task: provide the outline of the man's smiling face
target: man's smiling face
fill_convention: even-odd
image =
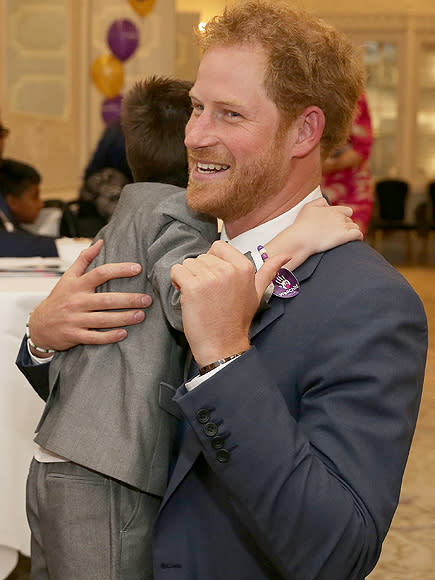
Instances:
[[[233,221],[254,211],[260,204],[280,191],[288,177],[289,161],[284,135],[280,137],[280,114],[275,104],[267,97],[263,85],[266,57],[261,47],[243,45],[231,47],[215,47],[206,51],[200,65],[196,82],[191,91],[193,113],[187,125],[185,143],[188,151],[189,167],[189,184],[187,190],[187,202],[191,208],[220,218],[226,222]]]

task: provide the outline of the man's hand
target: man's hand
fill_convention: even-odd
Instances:
[[[196,362],[201,367],[230,355],[249,349],[250,345],[248,334],[251,323],[266,288],[278,270],[288,257],[281,255],[268,259],[257,273],[248,259],[237,250],[224,242],[218,241],[213,244],[207,254],[187,259],[181,264],[174,265],[171,271],[171,278],[175,288],[180,289],[184,331]]]
[[[42,348],[50,348],[56,350],[65,350],[79,344],[106,344],[122,341],[127,335],[127,330],[121,327],[139,323],[146,317],[142,309],[151,305],[151,297],[145,294],[131,293],[95,293],[96,287],[111,279],[136,276],[141,270],[141,265],[132,263],[105,264],[85,273],[86,269],[101,249],[103,242],[100,240],[83,251],[72,265],[63,275],[50,294],[33,312],[30,318],[30,335],[33,343]],[[94,329],[114,329],[103,332]],[[41,353],[34,351],[35,356],[41,357]],[[120,312],[110,312],[121,308]]]

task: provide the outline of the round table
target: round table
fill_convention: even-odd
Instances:
[[[0,496],[0,546],[5,546],[29,555],[30,551],[30,536],[25,511],[25,487],[28,469],[33,453],[33,433],[43,409],[43,403],[14,364],[21,341],[25,331],[25,323],[29,313],[51,290],[58,280],[57,276],[32,275],[26,276],[8,276],[2,271],[0,279],[0,359],[2,374],[0,393],[0,455],[1,459]]]

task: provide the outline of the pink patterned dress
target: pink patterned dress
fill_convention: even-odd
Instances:
[[[352,127],[348,143],[363,159],[358,167],[348,168],[336,172],[324,174],[322,180],[322,190],[333,205],[349,205],[354,211],[352,218],[360,227],[364,235],[366,235],[373,209],[373,183],[369,167],[369,161],[370,152],[373,141],[373,132],[366,98],[363,93],[357,103],[357,112]]]

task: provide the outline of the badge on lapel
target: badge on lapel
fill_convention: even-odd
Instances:
[[[300,286],[298,281],[292,272],[285,268],[280,268],[272,281],[274,286],[273,295],[282,298],[291,298],[297,295],[300,291]],[[262,245],[258,245],[257,249],[260,253],[261,258],[265,261],[268,257],[267,253]]]

